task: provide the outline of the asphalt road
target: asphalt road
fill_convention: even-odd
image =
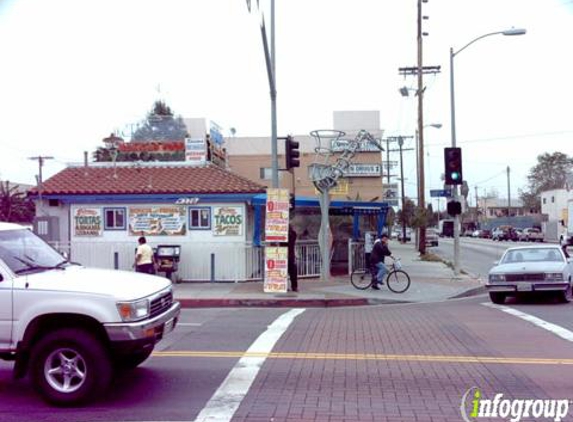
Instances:
[[[493,266],[495,261],[499,260],[506,249],[510,247],[521,245],[531,245],[531,243],[523,242],[501,241],[493,241],[490,239],[476,239],[468,237],[460,237],[460,268],[474,276],[479,277],[486,278],[489,271]],[[453,238],[440,238],[438,247],[429,248],[429,251],[435,253],[451,262],[454,260],[453,245]]]
[[[211,309],[183,310],[182,323],[147,362],[137,369],[120,375],[105,397],[86,408],[60,409],[47,406],[34,394],[27,380],[12,381],[10,363],[0,362],[0,418],[2,422],[19,421],[194,421],[210,405],[228,416],[216,420],[260,422],[297,421],[439,421],[461,421],[460,407],[464,393],[476,385],[486,398],[501,393],[506,397],[534,399],[573,399],[573,325],[571,315],[573,304],[558,304],[549,299],[510,303],[504,308],[490,307],[486,296],[472,298],[431,304],[408,304],[329,309],[306,309],[286,322],[280,320],[293,311],[282,309]],[[570,330],[572,339],[568,340],[531,322],[507,313],[506,309],[519,310]],[[253,378],[244,397],[239,394],[251,374]],[[270,333],[277,334],[276,343],[261,339]],[[225,412],[234,401],[238,404],[231,417]]]

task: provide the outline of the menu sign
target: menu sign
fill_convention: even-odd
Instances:
[[[270,293],[283,292],[287,292],[288,268],[288,248],[284,247],[265,247],[265,269],[264,292]]]
[[[289,207],[289,198],[290,198],[288,189],[281,189],[269,188],[267,191],[266,214],[265,233],[265,240],[268,242],[288,242]]]
[[[144,236],[157,236],[161,235],[168,236],[186,235],[186,207],[182,206],[167,206],[129,207],[129,235]]]
[[[88,237],[101,236],[102,234],[102,220],[101,209],[97,208],[93,208],[81,207],[74,210],[73,220],[74,234],[76,236]]]

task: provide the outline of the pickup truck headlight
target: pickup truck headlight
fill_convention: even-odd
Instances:
[[[493,274],[489,275],[489,281],[492,282],[504,282],[506,281],[505,276],[504,274]]]
[[[564,280],[563,275],[562,273],[545,273],[545,280],[548,281],[562,281]]]
[[[128,302],[117,302],[117,306],[119,313],[121,317],[124,322],[128,322],[137,321],[143,319],[149,315],[149,303],[148,299],[143,299],[138,301]]]

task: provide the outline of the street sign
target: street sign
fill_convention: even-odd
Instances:
[[[430,190],[430,196],[433,197],[446,197],[448,198],[452,196],[451,191],[449,190],[444,189],[442,190]]]

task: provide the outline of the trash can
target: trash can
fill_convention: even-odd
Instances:
[[[165,272],[165,277],[172,280],[172,274],[178,271],[178,266],[180,259],[181,245],[158,245],[156,248],[156,252],[155,256],[157,264],[157,272]]]

